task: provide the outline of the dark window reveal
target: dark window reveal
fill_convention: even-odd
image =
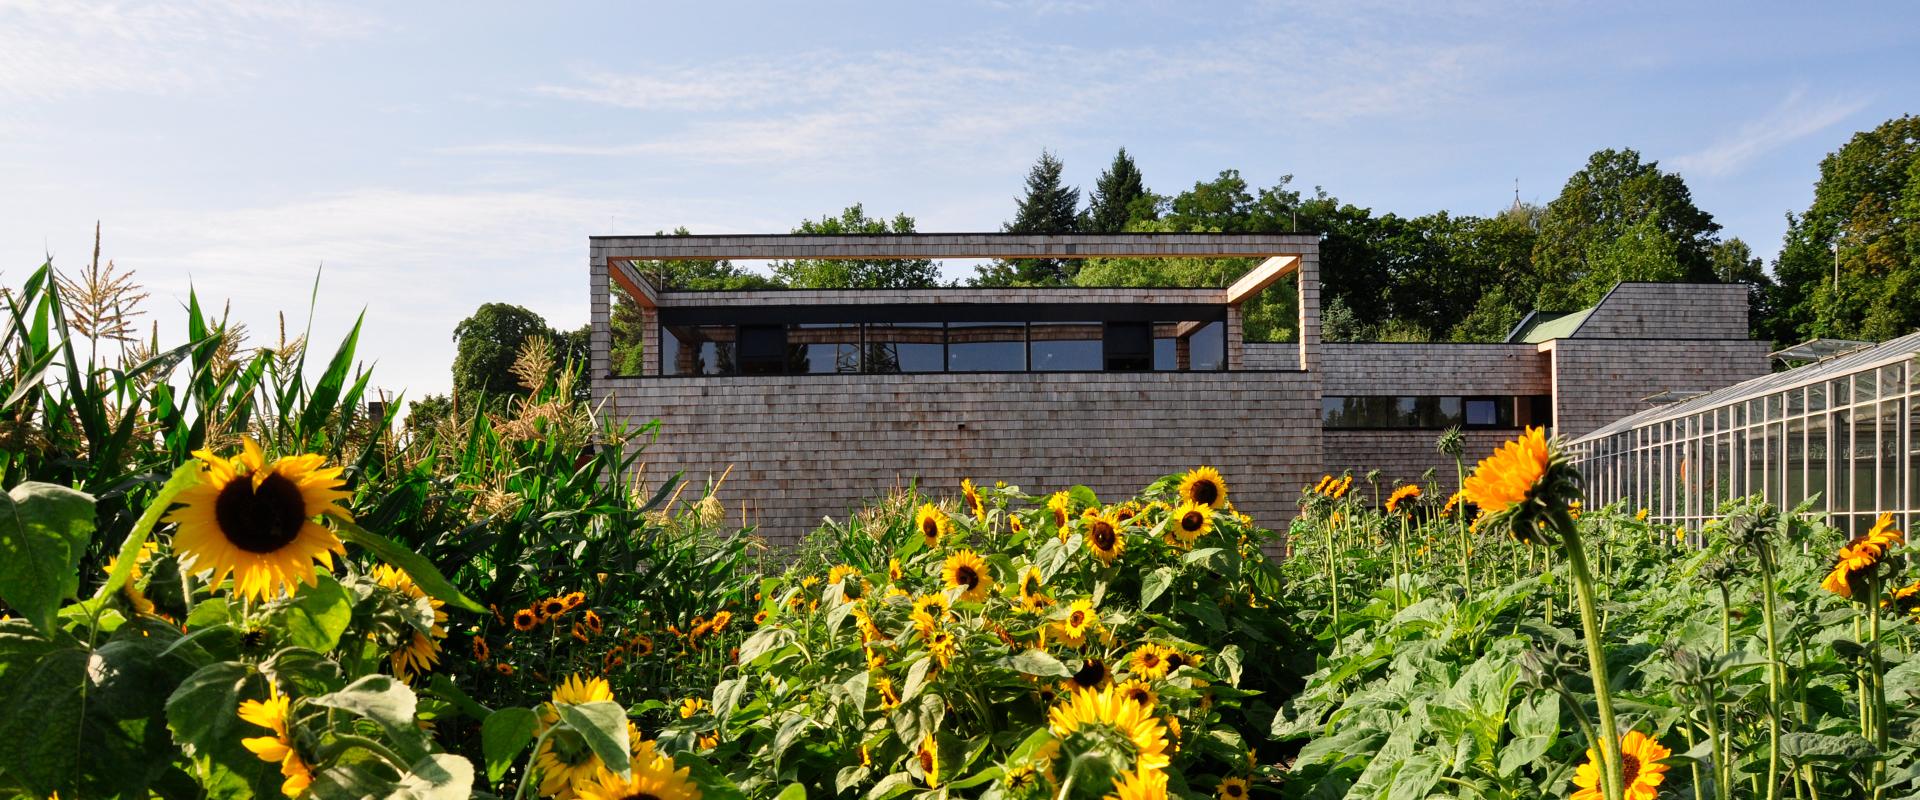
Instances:
[[[1471,397],[1422,395],[1417,396],[1323,396],[1323,427],[1331,429],[1439,429],[1456,426],[1467,428],[1515,428],[1522,424],[1545,425],[1550,422],[1551,396],[1483,396]]]
[[[1154,367],[1154,341],[1152,324],[1147,322],[1111,322],[1106,325],[1104,333],[1104,347],[1105,369],[1109,371],[1148,371]]]
[[[785,326],[775,325],[746,325],[739,328],[738,358],[741,374],[780,374],[786,372],[788,352]]]

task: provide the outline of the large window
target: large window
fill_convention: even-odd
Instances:
[[[1226,369],[1225,306],[1203,304],[953,304],[750,307],[668,307],[660,310],[659,374],[671,376],[801,374],[1068,371],[1209,371]]]
[[[1544,420],[1528,421],[1540,404],[1535,396],[1380,396],[1323,396],[1323,428],[1330,429],[1438,429],[1456,426],[1467,428],[1515,428],[1523,424],[1545,424]]]

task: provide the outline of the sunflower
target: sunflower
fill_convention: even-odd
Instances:
[[[1340,499],[1350,490],[1353,480],[1352,475],[1345,475],[1339,482],[1330,488],[1331,496],[1335,499]]]
[[[770,616],[770,612],[762,608],[753,615],[753,623],[757,626],[765,625]]]
[[[1625,800],[1655,800],[1669,766],[1657,762],[1672,755],[1670,750],[1660,745],[1658,741],[1635,730],[1624,735],[1621,740],[1622,796]],[[1601,772],[1600,755],[1590,747],[1587,752],[1588,760],[1578,767],[1572,779],[1576,789],[1570,800],[1601,800],[1604,796],[1600,783]]]
[[[1145,682],[1138,680],[1129,680],[1116,685],[1115,692],[1135,701],[1150,711],[1157,704],[1158,698],[1157,693]]]
[[[512,676],[515,671],[514,665],[504,662],[497,662],[495,665],[495,671],[502,676]]]
[[[898,558],[889,558],[888,573],[889,582],[893,583],[897,583],[904,577],[904,571]]]
[[[603,632],[604,628],[604,624],[602,619],[594,610],[587,610],[582,617],[582,622],[590,633],[597,636]]]
[[[734,616],[732,612],[727,610],[721,610],[716,613],[710,623],[710,632],[717,633],[724,631],[731,623]]]
[[[1199,654],[1188,653],[1172,648],[1167,648],[1163,653],[1163,658],[1166,660],[1168,675],[1184,666],[1193,666],[1197,668],[1203,659]]]
[[[985,518],[985,511],[980,493],[969,479],[963,479],[961,486],[964,498],[972,515],[978,520]]]
[[[830,585],[839,584],[848,577],[858,575],[858,570],[851,566],[845,565],[838,565],[831,568],[826,582]]]
[[[1639,522],[1645,522],[1649,515],[1649,509],[1645,508],[1641,508],[1636,512],[1635,519]]]
[[[1201,466],[1184,474],[1179,482],[1178,493],[1181,498],[1195,504],[1218,508],[1227,501],[1228,489],[1220,473],[1212,467]]]
[[[1020,534],[1024,532],[1025,528],[1024,523],[1021,517],[1014,515],[1008,516],[1010,529],[1013,534]]]
[[[1090,515],[1084,520],[1087,531],[1087,544],[1094,554],[1103,564],[1110,565],[1124,549],[1125,543],[1114,520],[1103,513]]]
[[[1091,600],[1084,598],[1073,601],[1069,606],[1061,626],[1066,638],[1078,640],[1098,624],[1098,618]]]
[[[426,633],[413,628],[407,631],[406,641],[390,655],[391,666],[395,676],[410,684],[415,676],[432,670],[439,658],[440,642],[447,634],[444,624],[448,618],[442,601],[426,594],[404,570],[385,564],[377,564],[370,573],[378,584],[397,593],[411,604],[425,598],[432,608],[432,625]]]
[[[1397,514],[1402,513],[1402,507],[1405,506],[1407,513],[1411,513],[1412,505],[1420,499],[1422,492],[1417,485],[1408,484],[1396,488],[1391,494],[1386,502],[1385,507],[1388,514]]]
[[[1538,483],[1546,474],[1551,458],[1551,454],[1543,427],[1527,427],[1520,438],[1505,443],[1492,454],[1480,461],[1465,481],[1461,490],[1467,499],[1488,514],[1497,514],[1516,504],[1526,501]]]
[[[629,645],[632,649],[636,657],[643,657],[652,655],[654,651],[654,642],[652,638],[645,634],[637,634],[629,641]]]
[[[1220,800],[1246,800],[1250,788],[1247,779],[1235,777],[1222,780],[1216,788],[1216,797]]]
[[[1124,772],[1113,778],[1114,792],[1106,796],[1111,800],[1164,800],[1169,797],[1167,785],[1168,779],[1163,771],[1156,769],[1137,769],[1133,771]]]
[[[1894,547],[1901,543],[1904,537],[1902,532],[1892,528],[1893,516],[1883,513],[1867,533],[1853,539],[1839,549],[1835,566],[1821,584],[1822,588],[1845,598],[1854,598],[1856,577],[1862,580],[1872,576],[1884,556]]]
[[[960,600],[968,602],[978,602],[986,597],[993,584],[993,580],[987,563],[970,549],[963,549],[951,555],[945,560],[943,571],[946,585],[950,588],[962,589]]]
[[[186,573],[212,572],[212,583],[217,585],[231,573],[238,595],[265,600],[300,583],[315,584],[315,561],[332,570],[331,553],[346,553],[337,535],[314,520],[323,515],[350,522],[353,516],[339,503],[352,495],[342,490],[341,467],[325,468],[323,456],[311,454],[280,458],[268,464],[258,444],[248,438],[240,455],[224,460],[203,449],[193,454],[201,463],[200,481],[176,497],[180,505],[164,518],[178,526],[172,543]]]
[[[681,702],[678,709],[679,716],[683,719],[689,719],[709,708],[708,702],[703,698],[695,697],[688,697]]]
[[[1109,688],[1104,690],[1080,689],[1048,710],[1049,729],[1057,737],[1064,738],[1082,729],[1103,728],[1116,732],[1131,743],[1135,759],[1135,769],[1143,772],[1163,770],[1169,763],[1165,728],[1147,709],[1131,698]]]
[[[1172,524],[1169,530],[1182,545],[1188,547],[1211,530],[1213,511],[1211,507],[1187,501],[1171,511],[1170,517]]]
[[[543,600],[539,605],[539,613],[543,619],[556,617],[566,612],[569,608],[566,599],[560,595]]]
[[[1047,503],[1047,507],[1051,514],[1057,530],[1063,539],[1066,535],[1066,531],[1069,521],[1069,514],[1071,502],[1071,497],[1063,491],[1051,495]]]
[[[1883,606],[1892,609],[1895,613],[1910,615],[1920,615],[1920,579],[1912,584],[1892,591],[1887,600],[1883,601]]]
[[[1132,502],[1127,502],[1114,507],[1109,512],[1110,517],[1114,520],[1115,524],[1123,527],[1132,522],[1140,513],[1140,509]]]
[[[582,604],[586,598],[584,592],[578,591],[573,591],[559,598],[565,603],[566,610],[571,610]]]
[[[280,693],[276,687],[270,687],[270,696],[266,701],[247,700],[240,703],[237,710],[239,718],[251,724],[271,730],[272,736],[242,738],[241,744],[263,762],[279,762],[283,781],[280,790],[289,797],[297,797],[312,784],[312,768],[295,750],[289,728],[290,698]]]
[[[1037,568],[1029,567],[1022,575],[1020,586],[1021,609],[1031,612],[1037,612],[1052,604],[1052,599],[1042,592],[1044,581],[1042,574]]]
[[[473,655],[479,662],[484,663],[490,660],[490,649],[485,637],[475,635],[471,641],[471,647]]]
[[[142,546],[137,554],[126,580],[121,589],[121,594],[137,613],[151,615],[155,613],[155,604],[145,596],[139,584],[143,575],[143,569],[158,552],[158,543],[149,538]],[[112,556],[102,570],[109,576],[119,565],[119,556]]]
[[[1086,689],[1096,689],[1104,687],[1111,683],[1111,671],[1102,660],[1095,658],[1084,659],[1082,666],[1069,677],[1066,687],[1071,690]]]
[[[1329,485],[1333,480],[1332,475],[1324,475],[1319,481],[1309,492],[1313,494],[1325,494]]]
[[[539,614],[534,610],[530,608],[517,610],[513,618],[513,626],[516,630],[524,632],[530,631],[538,625],[540,621]]]
[[[939,666],[943,668],[947,667],[957,652],[957,641],[951,632],[943,628],[936,628],[926,635],[927,648],[929,652],[936,660]]]
[[[1151,680],[1165,677],[1170,669],[1167,657],[1172,651],[1166,646],[1150,642],[1140,646],[1131,653],[1128,660],[1130,674],[1139,677]]]
[[[923,778],[930,789],[939,786],[939,770],[940,766],[937,740],[929,733],[923,736],[917,750],[917,761]]]
[[[656,753],[654,743],[649,741],[637,745],[630,762],[630,777],[622,779],[613,771],[604,769],[591,781],[580,787],[577,796],[582,800],[628,800],[632,798],[650,798],[654,800],[699,800],[702,792],[690,778],[690,769],[683,767],[676,770],[670,757]]]
[[[1450,495],[1448,499],[1443,506],[1440,514],[1444,517],[1451,516],[1460,505],[1463,498],[1463,492],[1457,491]]]
[[[929,593],[914,599],[911,610],[915,613],[923,613],[937,621],[945,619],[950,614],[948,601],[945,595]]]
[[[932,503],[925,503],[918,510],[915,517],[915,529],[921,534],[925,548],[930,549],[937,547],[950,531],[951,522],[947,516]]]
[[[879,699],[879,705],[882,710],[890,710],[899,706],[901,701],[893,686],[891,679],[883,676],[875,679],[873,686]]]

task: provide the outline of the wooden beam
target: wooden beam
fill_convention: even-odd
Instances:
[[[1228,287],[1226,300],[1229,305],[1237,305],[1266,288],[1283,277],[1298,270],[1301,260],[1296,254],[1270,257],[1255,267]]]
[[[650,283],[634,267],[630,259],[609,259],[609,275],[641,308],[652,309],[658,308],[658,301],[656,293]]]

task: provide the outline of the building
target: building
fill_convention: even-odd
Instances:
[[[775,542],[790,543],[815,526],[895,487],[914,483],[951,493],[962,478],[1008,482],[1034,494],[1084,482],[1104,496],[1129,494],[1164,474],[1207,463],[1228,476],[1236,506],[1275,527],[1285,523],[1304,488],[1326,472],[1382,470],[1382,483],[1417,479],[1430,470],[1451,491],[1454,465],[1433,447],[1442,429],[1462,426],[1471,458],[1533,423],[1576,436],[1648,407],[1652,395],[1714,390],[1767,372],[1766,346],[1748,339],[1744,288],[1735,286],[1624,284],[1593,308],[1571,315],[1534,315],[1500,344],[1321,343],[1317,236],[1296,234],[1119,234],[1109,235],[909,234],[592,237],[591,242],[593,400],[604,411],[632,423],[660,419],[660,437],[645,447],[646,470],[704,481],[731,469],[725,498]],[[635,261],[728,259],[1076,258],[1246,258],[1249,272],[1227,288],[1099,288],[661,291],[633,266]],[[1300,336],[1290,344],[1243,341],[1242,306],[1282,280],[1292,289]],[[636,374],[613,374],[611,317],[616,301],[639,307],[644,357]]]
[[[1659,520],[1696,529],[1727,499],[1758,493],[1785,509],[1809,502],[1813,511],[1829,512],[1831,523],[1852,534],[1863,533],[1881,513],[1893,513],[1903,531],[1920,522],[1920,332],[1879,344],[1847,343],[1837,350],[1817,341],[1780,354],[1814,359],[1814,363],[1761,377],[1636,413],[1586,433],[1569,444],[1588,481],[1587,492],[1596,504],[1623,501]]]

